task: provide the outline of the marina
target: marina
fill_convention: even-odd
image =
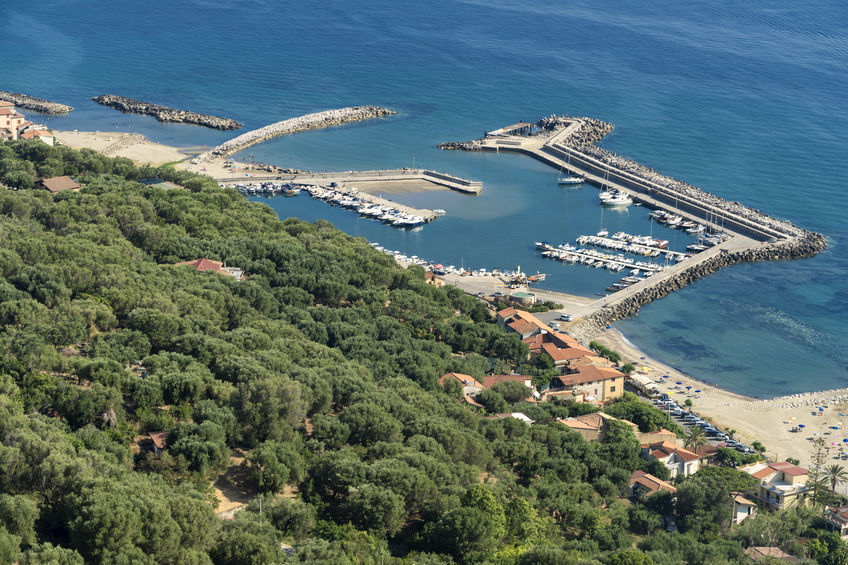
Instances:
[[[647,276],[651,276],[663,270],[666,266],[645,261],[637,261],[632,258],[621,255],[611,255],[592,249],[585,249],[565,244],[555,247],[546,242],[536,242],[536,248],[540,250],[543,257],[570,264],[580,264],[596,268],[605,268],[612,272],[619,272],[627,268],[637,272],[641,271]]]
[[[222,188],[235,188],[243,195],[286,196],[296,196],[305,191],[312,197],[340,207],[356,211],[359,215],[384,222],[394,227],[407,228],[414,228],[430,222],[447,212],[442,210],[417,209],[399,204],[386,199],[350,188],[337,186],[334,182],[329,185],[306,185],[269,181],[252,183],[221,184]]]
[[[612,130],[611,124],[592,119],[551,116],[519,131],[502,128],[473,141],[442,143],[439,148],[472,151],[515,152],[530,156],[559,170],[557,181],[567,173],[601,189],[599,196],[602,205],[625,208],[632,202],[652,209],[651,218],[668,228],[678,228],[700,240],[687,246],[688,253],[661,250],[655,240],[625,241],[625,233],[608,239],[609,231],[601,229],[597,236],[580,236],[579,243],[658,257],[664,253],[669,264],[646,263],[646,280],[632,285],[621,283],[607,287],[612,296],[604,295],[585,310],[583,317],[572,329],[580,339],[589,339],[610,323],[634,315],[640,307],[723,267],[742,262],[808,257],[816,254],[827,246],[823,237],[735,202],[730,202],[597,147],[595,143]],[[626,257],[566,246],[558,248],[542,242],[536,244],[544,257],[618,271],[630,264]]]

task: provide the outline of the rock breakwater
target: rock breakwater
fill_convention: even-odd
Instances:
[[[568,332],[580,341],[586,343],[610,323],[635,315],[641,307],[716,271],[724,267],[740,263],[773,260],[784,260],[805,258],[813,256],[825,248],[826,244],[824,237],[817,233],[805,232],[802,236],[763,246],[740,251],[722,252],[706,260],[697,263],[675,275],[651,285],[639,292],[604,307],[576,323]]]
[[[13,103],[18,107],[46,114],[64,114],[72,111],[73,107],[20,93],[0,91],[0,100],[4,100]]]
[[[323,111],[281,121],[245,133],[218,146],[198,156],[197,161],[202,162],[225,157],[255,144],[277,137],[312,129],[316,129],[395,114],[392,110],[376,106],[356,106]]]
[[[174,123],[185,123],[223,130],[239,129],[243,125],[231,119],[172,108],[120,96],[104,94],[91,99],[97,103],[127,113],[131,113],[154,116],[159,122]]]

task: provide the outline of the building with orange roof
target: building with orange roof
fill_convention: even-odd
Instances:
[[[560,367],[566,366],[572,361],[586,357],[595,355],[595,352],[587,348],[581,346],[561,348],[556,346],[553,342],[542,343],[542,351],[548,354],[554,362],[555,366]]]
[[[174,266],[190,266],[201,272],[215,272],[224,275],[233,277],[236,280],[242,280],[243,276],[243,272],[241,269],[233,267],[227,267],[224,263],[206,258],[192,260],[175,263]]]
[[[510,375],[489,375],[482,377],[481,382],[483,388],[489,389],[499,383],[508,381],[517,382],[524,385],[528,388],[528,397],[532,397],[535,398],[539,396],[531,376],[512,374]]]
[[[673,485],[641,470],[637,470],[632,474],[630,482],[629,493],[629,498],[637,498],[648,497],[660,491],[666,491],[675,496],[677,489]]]
[[[841,506],[829,510],[826,514],[827,526],[829,530],[837,532],[843,537],[848,536],[848,506]]]
[[[17,140],[22,128],[27,122],[24,116],[17,111],[12,103],[4,101],[0,106],[0,139],[9,140]]]
[[[583,393],[585,402],[606,403],[619,397],[623,394],[625,375],[615,369],[607,367],[598,367],[589,365],[576,368],[561,376],[555,377],[551,380],[550,391],[554,393],[564,391],[571,391],[575,393]]]
[[[80,191],[80,184],[69,176],[60,176],[58,177],[54,177],[43,179],[37,183],[39,187],[47,190],[53,194],[67,190],[76,191]]]
[[[21,139],[37,139],[51,146],[55,145],[54,144],[54,139],[53,134],[46,130],[40,129],[30,129],[19,135]]]
[[[738,467],[740,470],[749,474],[760,481],[758,496],[760,500],[774,510],[779,510],[801,506],[806,504],[810,488],[807,483],[809,479],[809,471],[789,462],[780,462],[768,463],[761,461]]]
[[[746,519],[757,514],[757,504],[747,499],[739,493],[731,493],[734,507],[732,519],[734,523],[739,524]]]
[[[649,461],[653,460],[657,460],[665,465],[669,470],[671,479],[677,476],[689,476],[697,472],[701,467],[701,457],[695,453],[684,448],[676,446],[676,443],[665,441],[661,442],[641,445],[642,457]]]
[[[447,381],[452,380],[458,381],[462,385],[464,394],[475,394],[481,391],[484,386],[470,375],[450,372],[440,377],[438,381],[441,386],[444,386]]]
[[[638,427],[633,423],[626,420],[620,420],[603,412],[596,412],[575,417],[561,418],[556,421],[579,433],[584,440],[602,442],[609,427],[609,423],[613,421],[619,421],[631,426],[635,435],[638,437]]]

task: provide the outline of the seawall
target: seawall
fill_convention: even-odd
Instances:
[[[13,103],[18,107],[46,114],[64,114],[72,111],[73,107],[20,93],[0,91],[0,100],[4,100]]]
[[[356,106],[323,111],[281,121],[245,133],[218,146],[198,156],[197,161],[202,162],[225,157],[258,143],[277,137],[312,129],[316,129],[395,114],[392,110],[376,106]]]
[[[700,262],[694,264],[673,276],[647,286],[638,292],[618,301],[612,296],[612,303],[606,305],[578,321],[569,329],[569,333],[585,344],[610,323],[635,315],[641,307],[684,287],[699,279],[728,266],[748,262],[797,259],[812,257],[826,247],[826,242],[820,234],[808,232],[803,236],[775,243],[738,251],[724,251]]]
[[[183,110],[171,108],[125,97],[108,94],[104,94],[91,99],[97,103],[127,113],[131,113],[154,116],[159,122],[192,124],[216,129],[227,130],[237,129],[241,127],[240,123],[230,119]]]

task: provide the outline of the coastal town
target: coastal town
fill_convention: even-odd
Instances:
[[[589,183],[599,187],[601,207],[628,206],[636,202],[652,209],[651,220],[697,238],[697,242],[669,250],[669,240],[625,232],[582,234],[572,243],[534,242],[527,251],[560,263],[625,274],[591,298],[535,288],[546,276],[509,268],[454,266],[392,250],[372,241],[368,247],[392,258],[391,266],[446,292],[452,287],[495,322],[497,330],[520,345],[523,356],[507,363],[482,346],[473,354],[489,367],[479,375],[450,370],[438,377],[438,391],[448,393],[474,421],[501,422],[508,434],[513,425],[530,434],[551,426],[591,445],[596,452],[626,436],[638,443],[639,468],[629,473],[625,491],[611,498],[636,512],[665,500],[655,531],[672,533],[687,529],[685,519],[671,509],[684,505],[687,480],[717,476],[732,468],[738,488],[721,490],[721,502],[730,512],[730,533],[763,514],[814,508],[824,527],[848,540],[848,472],[841,466],[848,458],[848,389],[761,400],[736,395],[645,356],[610,325],[637,312],[641,307],[722,268],[743,262],[811,257],[827,246],[824,237],[735,202],[724,200],[595,146],[613,127],[599,120],[552,116],[535,123],[524,122],[487,132],[481,140],[443,144],[444,149],[521,152],[559,169],[565,184]],[[395,114],[378,106],[358,106],[294,117],[247,133],[201,153],[181,154],[177,148],[164,149],[181,155],[180,163],[155,170],[164,178],[137,178],[131,182],[158,190],[189,194],[178,182],[181,174],[203,174],[221,193],[239,197],[306,195],[400,230],[417,230],[450,211],[413,208],[373,194],[376,187],[417,182],[416,190],[450,190],[478,196],[484,185],[449,173],[417,168],[316,173],[254,166],[228,158],[241,149],[281,135]],[[188,464],[168,458],[185,449],[178,412],[199,398],[200,383],[176,383],[158,396],[157,414],[132,441],[134,456],[150,470]],[[229,267],[224,253],[201,254],[191,241],[189,258],[177,261],[172,251],[156,266],[179,277],[196,274],[210,288],[238,283],[235,293],[251,293],[266,280],[280,276],[269,260],[256,261],[243,254]],[[145,138],[70,132],[55,132],[31,122],[0,94],[0,135],[3,141],[28,140],[59,148],[72,141],[107,154],[133,155],[133,147],[150,148]],[[193,123],[220,129],[238,129],[238,122],[117,97],[101,97],[98,103],[124,111],[151,115],[162,121]],[[349,322],[315,323],[321,309],[354,304],[347,298],[329,297],[290,329],[340,348],[353,337]],[[201,341],[197,333],[177,340],[184,371],[197,351],[231,384],[233,397],[241,399],[251,378],[242,367],[215,365],[212,341]],[[274,462],[249,458],[256,444],[283,444],[271,434],[239,449],[238,470],[227,455],[229,489],[242,488],[240,473],[262,476],[264,469],[293,455],[283,450]],[[170,318],[165,331],[158,326],[164,313],[142,306],[128,313],[134,332],[150,334],[161,349],[186,324]],[[310,409],[295,417],[307,441],[332,443],[332,409],[329,399],[321,412]],[[236,524],[265,486],[261,479],[251,497],[237,503],[214,482],[220,519]],[[85,193],[85,185],[72,175],[35,176],[32,188],[58,194]],[[136,388],[166,361],[153,354],[143,363],[141,356],[113,365],[134,375]],[[290,282],[274,296],[288,314],[308,302]],[[795,559],[774,544],[746,546],[745,555],[751,559]],[[449,341],[441,321],[415,327],[416,336],[441,334],[427,339]],[[370,409],[359,433],[364,437],[388,408]],[[376,303],[389,312],[410,297],[388,293]],[[271,339],[259,332],[240,342],[246,351]],[[112,407],[98,415],[108,429],[116,426],[117,416]],[[450,355],[458,366],[472,353],[457,346]],[[401,327],[419,314],[412,308],[397,314]],[[59,419],[59,410],[45,405],[40,413]],[[304,387],[303,397],[320,404],[317,393]],[[174,372],[162,377],[164,384],[185,378]],[[95,369],[86,368],[89,388],[98,377]],[[76,358],[90,346],[86,343],[66,355]],[[349,431],[361,424],[352,419],[343,421]],[[384,319],[377,335],[390,334]],[[268,370],[245,362],[259,375]],[[131,226],[120,228],[138,238]],[[275,368],[289,362],[280,356]],[[391,385],[377,384],[382,394]],[[204,326],[193,320],[195,333]],[[282,543],[289,554],[297,548]]]

